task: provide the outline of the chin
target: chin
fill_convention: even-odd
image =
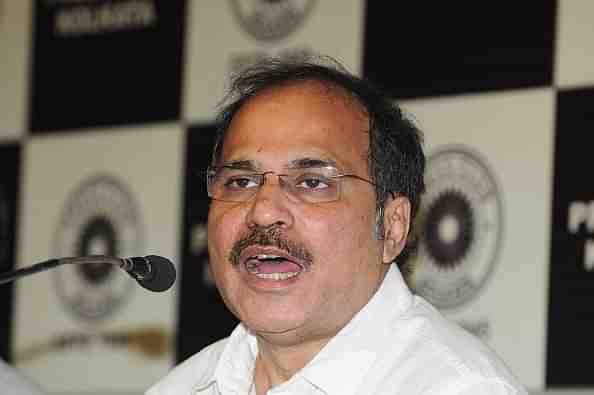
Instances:
[[[241,321],[253,332],[264,335],[266,334],[273,335],[277,334],[279,335],[289,333],[302,325],[302,322],[294,317],[264,316],[260,315],[255,319],[246,319]]]

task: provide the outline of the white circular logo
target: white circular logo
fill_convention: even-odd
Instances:
[[[447,309],[459,307],[473,299],[482,288],[493,269],[500,247],[502,228],[502,205],[499,191],[492,173],[478,154],[462,147],[448,147],[435,153],[428,158],[425,177],[427,189],[422,201],[418,218],[417,230],[420,234],[419,252],[415,259],[412,280],[412,286],[418,294],[424,297],[438,308]]]
[[[96,255],[125,256],[138,255],[142,250],[143,235],[139,212],[134,198],[131,193],[121,181],[110,175],[99,175],[86,180],[69,197],[62,213],[55,241],[56,256],[62,257]],[[69,311],[79,318],[92,321],[105,318],[120,308],[135,286],[133,279],[120,269],[110,264],[96,264],[64,265],[53,271],[57,293]]]
[[[263,41],[276,41],[285,38],[297,29],[309,14],[315,3],[315,0],[231,0],[232,7],[236,16],[244,30],[258,40]]]

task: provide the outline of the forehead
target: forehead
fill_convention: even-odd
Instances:
[[[315,81],[305,81],[279,87],[270,88],[249,99],[233,117],[223,144],[221,158],[222,162],[245,160],[260,163],[262,167],[278,166],[303,158],[316,158],[322,160],[335,162],[339,167],[349,167],[354,170],[366,171],[369,145],[369,122],[365,111],[358,101],[339,88]]]

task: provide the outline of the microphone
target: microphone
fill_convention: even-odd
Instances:
[[[174,266],[170,260],[161,256],[154,255],[150,255],[143,257],[120,258],[111,256],[99,255],[90,255],[92,256],[71,257],[48,260],[28,267],[5,273],[0,273],[0,284],[6,283],[20,277],[46,270],[65,264],[90,264],[105,263],[115,265],[124,270],[144,288],[156,292],[161,292],[170,288],[176,280],[176,271]]]
[[[176,271],[171,261],[161,256],[153,255],[142,257],[134,257],[121,259],[120,267],[124,270],[132,277],[143,287],[154,292],[161,292],[167,290],[174,284],[176,277]]]

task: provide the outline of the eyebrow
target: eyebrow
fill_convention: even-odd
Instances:
[[[336,167],[336,163],[334,160],[305,157],[306,158],[300,158],[289,161],[285,168],[289,169],[302,169],[322,167]],[[222,163],[221,167],[241,170],[256,171],[261,170],[261,168],[256,161],[250,160],[239,160]]]
[[[290,161],[287,167],[290,169],[298,169],[320,167],[336,167],[336,162],[333,160],[325,160],[317,158],[309,158],[301,158]]]
[[[240,160],[236,161],[232,161],[223,163],[220,167],[235,169],[255,171],[259,169],[259,168],[255,161],[249,160]]]

